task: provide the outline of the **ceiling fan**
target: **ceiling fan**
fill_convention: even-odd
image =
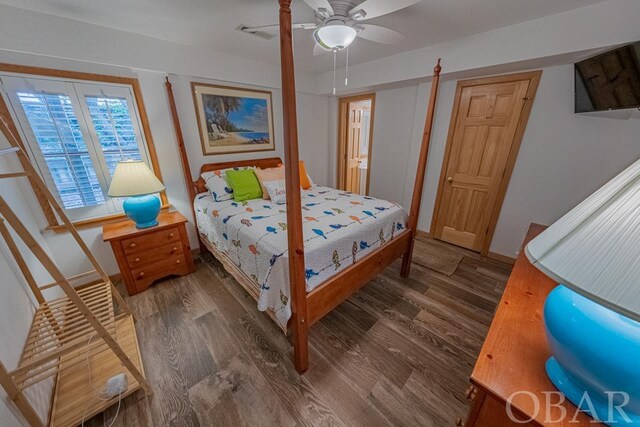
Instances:
[[[313,52],[315,56],[330,52],[336,52],[346,48],[358,37],[378,43],[389,44],[394,44],[404,40],[405,36],[394,30],[381,26],[365,23],[366,20],[392,13],[417,3],[422,0],[366,0],[362,2],[355,0],[302,0],[315,11],[316,22],[292,24],[293,29],[314,30],[313,36],[316,42]],[[279,25],[271,25],[252,27],[241,25],[237,29],[241,31],[267,39],[272,39],[279,29]]]

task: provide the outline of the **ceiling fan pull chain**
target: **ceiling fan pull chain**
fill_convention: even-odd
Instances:
[[[337,50],[335,49],[333,49],[333,95],[336,95],[336,62]]]
[[[345,78],[345,86],[348,86],[348,80],[349,62],[349,47],[347,47],[346,50],[346,59]]]

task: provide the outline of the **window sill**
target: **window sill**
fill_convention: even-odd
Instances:
[[[127,218],[124,213],[119,213],[117,214],[109,215],[96,218],[86,219],[87,220],[72,221],[72,223],[76,229],[83,229],[101,226],[105,224],[121,221]],[[68,232],[66,225],[56,225],[54,226],[49,226],[45,227],[45,231],[52,231],[57,234],[62,234]],[[161,206],[161,212],[166,212],[172,207],[172,205],[168,203]]]

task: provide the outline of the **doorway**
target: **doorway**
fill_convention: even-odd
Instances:
[[[338,143],[338,188],[347,191],[363,195],[368,195],[369,189],[370,165],[375,104],[375,94],[371,93],[354,96],[339,98]]]
[[[531,72],[462,81],[458,82],[454,103],[431,229],[431,235],[438,239],[488,255],[490,245],[512,171],[526,126],[542,71]]]

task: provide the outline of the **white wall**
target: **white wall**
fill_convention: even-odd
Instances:
[[[403,196],[404,179],[409,165],[409,153],[411,148],[418,92],[418,87],[415,85],[406,87],[384,90],[377,92],[376,97],[372,145],[370,182],[369,186],[371,195],[402,204],[408,206],[405,202]]]
[[[628,119],[573,114],[573,69],[572,64],[545,68],[496,229],[490,251],[514,257],[530,222],[550,224],[569,210],[634,161],[640,157],[640,119],[637,114]],[[403,87],[377,91],[372,154],[371,195],[399,202],[408,208],[410,204],[430,87],[430,81]],[[430,227],[456,87],[456,80],[446,80],[441,83],[425,182],[419,228],[428,231]]]
[[[7,369],[11,370],[17,367],[35,309],[35,299],[4,241],[0,238],[0,331],[1,336],[0,359]],[[31,233],[34,238],[51,256],[51,252],[44,237],[39,231],[39,221],[30,208],[36,202],[29,184],[21,178],[10,183],[5,179],[0,187],[0,197],[4,198],[23,224]],[[27,397],[43,421],[47,419],[50,398],[53,386],[52,379],[27,389]],[[35,279],[41,285],[50,282],[51,278],[9,225],[5,222],[14,240],[21,252]],[[0,388],[0,424],[7,427],[11,426],[26,425],[25,421],[6,394],[3,388]],[[4,173],[22,170],[13,154],[0,158],[0,172]],[[0,133],[0,149],[10,146]]]

